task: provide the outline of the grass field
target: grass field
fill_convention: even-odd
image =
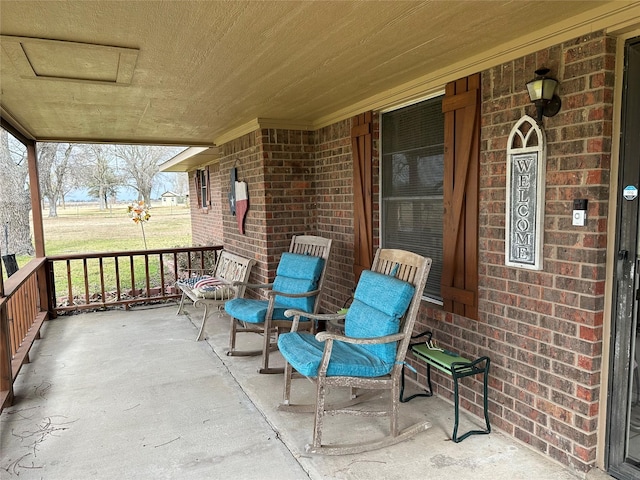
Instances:
[[[45,250],[47,255],[145,249],[141,226],[133,222],[127,213],[127,204],[113,206],[109,211],[101,211],[94,205],[76,205],[58,210],[58,217],[48,218],[48,210],[43,211],[44,219]],[[187,206],[165,207],[152,205],[150,218],[144,225],[147,248],[152,249],[191,245],[191,233],[190,212]]]
[[[64,208],[58,208],[58,217],[48,218],[48,210],[44,210],[43,215],[45,249],[47,256],[80,253],[144,250],[145,246],[141,225],[133,222],[127,213],[127,204],[117,205],[106,211],[100,211],[95,204],[73,204]],[[191,224],[189,208],[185,206],[164,207],[151,205],[151,218],[143,224],[147,249],[191,246]],[[84,273],[81,261],[72,263],[72,282],[74,286],[82,286],[84,282]],[[56,291],[58,295],[66,293],[66,271],[56,271]],[[89,282],[93,289],[98,283],[98,262],[89,262]],[[107,273],[114,269],[105,261],[106,283],[108,288],[115,287],[115,280]],[[143,278],[144,267],[142,258],[136,258],[136,278]],[[157,261],[150,264],[150,274],[152,278],[158,276],[159,265]],[[23,266],[32,259],[27,256],[17,256],[18,266]]]

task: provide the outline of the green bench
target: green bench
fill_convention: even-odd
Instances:
[[[431,366],[444,373],[452,376],[454,384],[454,394],[455,416],[452,440],[457,443],[471,435],[482,434],[490,434],[491,428],[488,413],[488,379],[490,360],[487,356],[480,357],[474,360],[469,360],[453,352],[430,348],[427,344],[431,342],[432,333],[428,331],[413,336],[412,339],[427,337],[425,342],[411,344],[409,349],[416,358],[427,363],[427,382],[428,390],[425,389],[425,393],[417,393],[403,399],[404,391],[404,370],[402,376],[400,396],[400,401],[404,403],[418,396],[431,397],[433,393],[431,378]],[[486,430],[471,430],[458,437],[459,413],[459,379],[479,374],[483,374],[483,405]]]

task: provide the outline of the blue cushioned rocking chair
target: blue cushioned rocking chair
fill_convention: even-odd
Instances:
[[[355,291],[354,299],[346,315],[315,315],[289,309],[286,314],[294,316],[291,332],[279,335],[278,344],[281,353],[287,362],[285,368],[284,401],[278,409],[295,412],[315,412],[313,443],[306,446],[306,452],[333,455],[358,453],[387,446],[411,437],[430,426],[429,422],[421,422],[401,431],[398,426],[398,410],[402,369],[420,304],[422,294],[431,266],[431,259],[406,251],[380,248],[376,253],[371,270],[363,271]],[[321,440],[323,419],[326,414],[346,414],[361,416],[390,416],[390,435],[369,441],[335,445],[323,445]],[[291,380],[294,371],[317,382],[316,405],[295,405],[291,403]],[[302,316],[317,320],[345,320],[344,335],[322,331],[316,335],[298,331],[298,322]],[[388,409],[380,411],[345,408],[371,399],[376,390],[388,390]],[[328,387],[349,387],[351,397],[340,404],[327,405],[325,397]],[[369,390],[370,394],[363,394],[357,390]]]
[[[293,320],[284,314],[287,309],[295,309],[305,313],[318,313],[319,302],[332,241],[325,238],[313,236],[293,236],[289,252],[283,253],[277,268],[274,283],[257,285],[247,284],[245,288],[261,290],[268,300],[249,298],[236,298],[225,303],[225,310],[231,317],[230,343],[227,355],[233,356],[254,355],[262,354],[262,366],[259,370],[260,373],[281,373],[283,368],[269,368],[269,353],[277,348],[277,338],[280,332],[289,330]],[[240,351],[236,349],[236,335],[242,332],[261,333],[264,337],[262,350]],[[303,318],[301,324],[301,329],[315,331],[316,322]]]

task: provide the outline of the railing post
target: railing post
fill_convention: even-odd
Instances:
[[[9,324],[9,320],[7,312],[7,301],[6,297],[1,297],[0,300],[0,411],[6,407],[11,405],[13,401],[13,378],[12,374]]]
[[[48,262],[45,262],[40,269],[36,272],[37,278],[37,285],[39,306],[39,310],[49,313],[51,309],[50,304],[51,298],[48,292],[48,278],[49,280],[48,271]]]
[[[47,260],[44,271],[45,273],[46,282],[45,286],[46,290],[43,292],[40,285],[40,291],[41,299],[46,297],[46,310],[48,313],[49,319],[53,319],[57,318],[57,312],[56,308],[57,300],[54,269],[54,262]],[[44,305],[42,310],[45,310]]]

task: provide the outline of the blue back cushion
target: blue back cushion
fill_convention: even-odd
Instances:
[[[276,273],[273,289],[277,291],[288,293],[305,293],[317,289],[324,265],[324,259],[320,257],[290,253],[287,252],[282,254]],[[299,298],[293,298],[276,295],[275,301],[278,306],[297,309],[307,312],[312,312],[315,305],[316,296]]]
[[[367,270],[362,273],[355,292],[353,301],[347,313],[345,320],[345,335],[356,338],[367,338],[378,337],[398,333],[401,318],[406,311],[412,299],[415,289],[413,285],[388,275],[378,273]],[[361,346],[385,361],[391,363],[395,362],[396,342],[379,345],[363,345]]]

